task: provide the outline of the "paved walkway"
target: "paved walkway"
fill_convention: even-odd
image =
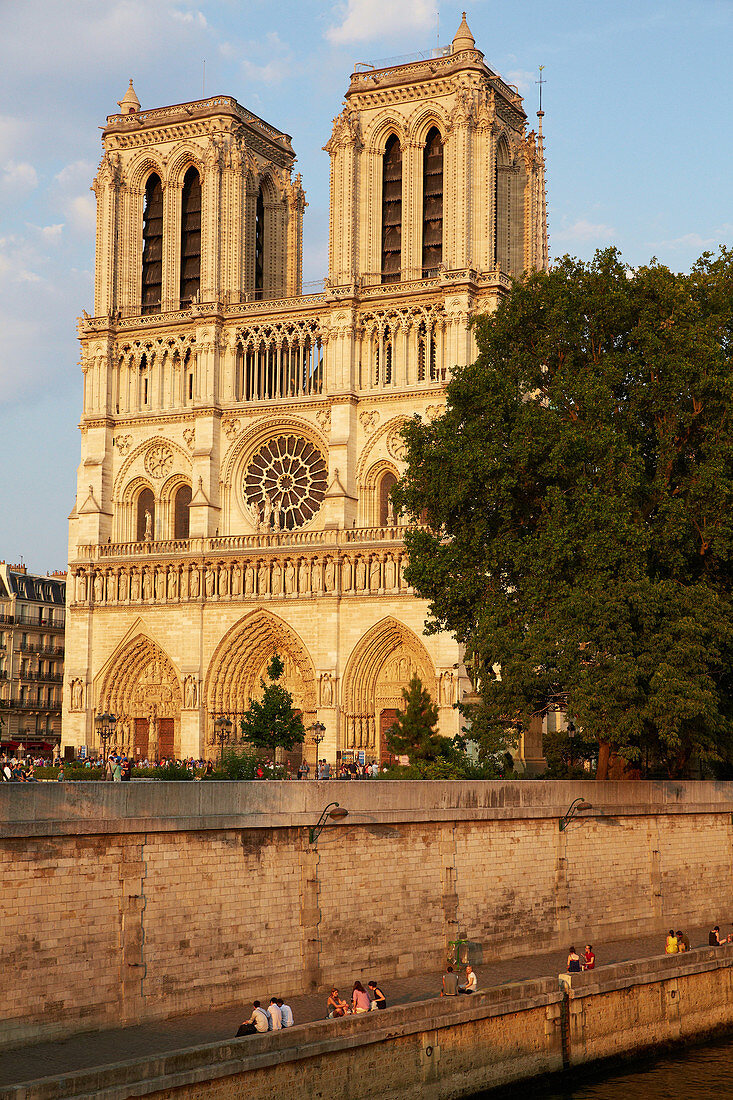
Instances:
[[[134,1058],[160,1054],[196,1045],[223,1041],[234,1036],[241,1021],[251,1014],[251,1006],[247,1004],[240,1007],[221,1009],[133,1026],[77,1035],[68,1039],[34,1044],[0,1053],[0,1086],[16,1084],[46,1076],[53,1076]],[[565,970],[567,951],[554,951],[491,963],[476,968],[480,990],[517,981],[555,975]],[[595,944],[596,967],[662,954],[664,947],[664,936],[656,934]],[[383,984],[390,1005],[424,1000],[439,995],[441,974],[418,975],[386,982],[376,970],[359,976],[364,984],[372,978]],[[289,998],[296,1024],[325,1018],[326,992]],[[688,929],[692,948],[707,945],[708,927]],[[286,991],[265,989],[259,999],[266,1005],[272,995],[281,995]],[[342,987],[340,992],[348,1001],[351,989]],[[575,945],[579,950],[585,945],[578,939]]]

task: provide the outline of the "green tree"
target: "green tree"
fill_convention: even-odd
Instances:
[[[585,264],[566,257],[548,273],[534,273],[515,283],[495,313],[477,323],[478,359],[456,371],[448,387],[445,415],[429,424],[414,420],[405,428],[409,469],[393,493],[397,506],[427,518],[428,528],[407,531],[408,581],[430,601],[429,630],[450,630],[465,647],[482,699],[472,715],[479,742],[491,751],[508,729],[522,730],[535,715],[561,696],[576,727],[599,744],[599,776],[612,749],[633,763],[652,761],[672,777],[688,774],[694,758],[732,761],[733,734],[733,251],[703,256],[689,274],[676,274],[656,262],[631,271],[612,248]]]
[[[402,696],[405,703],[405,709],[397,718],[387,733],[387,745],[390,751],[396,755],[408,755],[411,763],[431,761],[449,758],[451,751],[451,740],[437,733],[438,709],[432,700],[430,694],[416,675],[411,678],[409,688],[402,688]]]
[[[242,736],[250,745],[269,750],[273,757],[277,747],[291,751],[297,744],[301,744],[306,736],[301,716],[294,710],[292,695],[278,682],[284,670],[284,663],[276,652],[267,666],[267,673],[270,683],[260,680],[263,692],[261,701],[252,699],[241,721]]]

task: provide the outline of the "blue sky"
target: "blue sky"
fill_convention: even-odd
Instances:
[[[206,60],[206,94],[227,93],[291,135],[308,200],[304,236],[304,281],[326,275],[328,216],[328,156],[322,151],[355,63],[423,51],[436,45],[436,8],[440,10],[440,42],[451,40],[464,4],[431,0],[201,0],[0,0],[4,58],[0,76],[0,557],[42,572],[66,565],[66,521],[74,501],[81,393],[75,317],[92,308],[95,203],[89,190],[100,156],[100,129],[132,77],[143,108],[200,98]],[[513,0],[471,0],[468,21],[488,64],[521,90],[534,125],[537,67],[544,66],[551,255],[591,256],[596,247],[616,242],[628,263],[639,264],[653,256],[684,271],[702,251],[733,239],[733,145],[730,140],[730,59],[733,42],[733,0]]]

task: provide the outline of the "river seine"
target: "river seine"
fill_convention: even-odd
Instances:
[[[684,1049],[677,1054],[631,1063],[623,1069],[587,1077],[581,1082],[562,1084],[554,1081],[549,1085],[526,1082],[521,1086],[505,1093],[483,1092],[476,1094],[471,1100],[498,1100],[501,1096],[514,1097],[522,1096],[534,1100],[714,1100],[726,1100],[733,1097],[733,1039],[728,1038],[705,1046]]]

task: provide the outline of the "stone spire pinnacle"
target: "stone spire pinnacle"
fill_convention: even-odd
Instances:
[[[140,103],[133,87],[133,81],[130,77],[129,85],[121,101],[117,101],[122,114],[135,113],[140,110]]]
[[[462,14],[462,20],[452,42],[452,52],[455,53],[465,50],[471,50],[475,49],[475,40],[466,21],[466,14],[464,10]]]

